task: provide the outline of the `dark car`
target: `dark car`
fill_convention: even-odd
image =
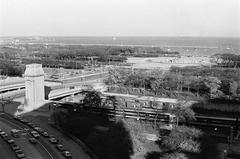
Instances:
[[[33,128],[37,126],[33,123],[31,122],[30,122],[28,122],[27,125]]]
[[[20,136],[19,135],[20,130],[14,129],[11,130],[11,135],[16,138]]]
[[[12,144],[11,147],[13,151],[19,150],[21,148],[15,144]]]
[[[27,119],[21,118],[18,120],[23,123],[28,123]]]
[[[11,138],[7,135],[9,134],[5,134],[3,137],[4,140],[6,141],[10,139]]]
[[[18,116],[17,116],[12,117],[16,120],[20,120],[19,121],[23,119],[22,117]]]
[[[65,150],[65,149],[62,144],[57,144],[56,147],[60,152],[61,150],[61,152]]]
[[[29,137],[29,142],[33,144],[36,144],[37,142],[37,140],[36,139],[31,137],[30,139]]]
[[[55,136],[51,134],[50,136],[49,134],[49,138],[54,138]]]

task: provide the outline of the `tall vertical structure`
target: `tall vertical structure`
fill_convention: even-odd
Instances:
[[[24,109],[27,110],[32,110],[39,107],[43,103],[45,98],[44,83],[44,72],[41,64],[28,64],[30,65],[26,65],[26,69],[24,74],[25,80],[25,100]]]

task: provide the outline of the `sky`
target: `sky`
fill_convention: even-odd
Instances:
[[[0,0],[0,36],[186,36],[221,37],[240,37],[240,0]]]

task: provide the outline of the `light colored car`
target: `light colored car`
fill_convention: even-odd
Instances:
[[[65,149],[62,144],[57,144],[56,147],[58,150],[62,152],[63,151],[65,151]]]
[[[71,153],[68,151],[64,151],[62,152],[65,157],[67,158],[71,158]]]
[[[57,144],[57,139],[53,137],[54,138],[49,138],[49,140],[50,142],[55,144],[56,142]]]
[[[44,137],[49,137],[49,136],[48,132],[45,131],[41,133]]]
[[[0,134],[2,137],[6,135],[6,132],[2,131],[1,133],[0,131]]]
[[[13,144],[14,142],[14,140],[12,139],[8,139],[7,142],[9,144]]]
[[[19,158],[20,159],[25,158],[25,154],[21,151],[23,150],[18,149],[20,150],[16,150],[15,153],[18,159]]]
[[[32,136],[36,138],[39,138],[40,136],[38,132],[36,131],[31,131]]]

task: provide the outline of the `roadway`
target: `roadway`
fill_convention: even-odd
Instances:
[[[94,79],[94,80],[99,79],[103,79],[107,77],[101,77],[105,74],[107,74],[107,72],[102,72],[100,73],[96,73],[88,74],[77,76],[65,78],[61,79],[57,82],[49,82],[49,80],[45,80],[45,86],[54,87],[55,86],[62,85],[58,82],[63,81],[67,81],[63,84],[65,86],[79,83],[78,81],[82,82],[87,81],[92,81],[93,79],[89,77],[95,76],[94,77],[98,75],[103,75]],[[21,88],[25,88],[25,82],[24,78],[19,78],[15,79],[12,79],[0,81],[0,92],[11,90],[16,90]],[[71,81],[72,80],[74,81]]]
[[[7,132],[9,136],[11,136],[10,133],[11,129],[17,129],[22,131],[23,133],[20,133],[20,138],[13,138],[15,142],[23,151],[27,158],[42,159],[57,159],[57,156],[48,149],[39,139],[38,142],[36,145],[31,144],[28,140],[29,136],[30,137],[32,136],[28,133],[24,133],[24,130],[25,126],[21,126],[23,125],[15,122],[15,121],[4,114],[1,114],[0,119],[0,124],[2,131],[3,131]],[[5,153],[5,151],[2,151],[1,152],[3,156],[11,154],[10,156],[6,156],[3,158],[16,158],[14,153],[12,150],[10,154],[8,151],[10,148],[10,147],[8,144],[7,147],[2,147],[5,148],[0,150],[5,150],[9,153]]]
[[[23,135],[18,139],[16,139],[16,141],[28,158],[41,159],[65,159],[61,152],[60,152],[56,149],[55,145],[49,142],[48,140],[49,139],[42,136],[38,139],[38,143],[35,145],[30,144],[27,140],[27,138],[32,135],[28,134]],[[21,130],[25,128],[31,129],[30,127],[16,120],[11,116],[6,114],[1,113],[0,118],[0,126],[5,125],[4,128],[5,129],[9,132],[10,129],[15,128]],[[90,159],[90,158],[86,153],[82,151],[80,146],[75,143],[76,144],[73,144],[75,148],[73,152],[72,149],[68,150],[72,153],[72,158],[75,159],[81,158],[84,159]],[[65,144],[66,137],[62,136],[61,141]],[[50,130],[48,128],[42,127],[41,123],[41,127],[46,130]],[[50,133],[54,135],[55,137],[55,133],[49,132]],[[9,155],[9,153],[5,153],[5,155]],[[8,157],[3,157],[6,158],[10,158]],[[6,147],[4,147],[5,151]],[[64,147],[66,148],[68,149],[68,147]],[[2,150],[4,149],[0,149],[0,151]],[[77,153],[76,149],[78,149]]]
[[[104,79],[106,78],[100,78],[98,79],[90,80],[77,82],[64,84],[65,85],[55,85],[51,86],[51,90],[49,95],[49,99],[53,99],[67,96],[72,95],[74,93],[78,92],[82,90],[82,87],[87,88],[87,85],[90,85],[95,84],[100,82]],[[1,93],[1,97],[2,99],[11,98],[23,97],[25,94],[25,89],[21,89],[19,90],[15,90],[3,93]],[[71,86],[75,87],[72,89],[70,89]]]

